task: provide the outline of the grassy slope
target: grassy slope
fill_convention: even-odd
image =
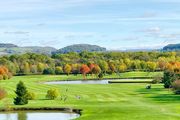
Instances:
[[[163,87],[161,84],[157,85],[153,85],[151,90],[146,90],[145,88],[146,84],[119,84],[97,85],[46,85],[35,82],[40,81],[47,80],[70,79],[75,79],[75,76],[46,76],[40,75],[38,76],[28,76],[14,77],[8,81],[1,81],[0,85],[7,89],[9,94],[7,99],[2,100],[5,102],[0,101],[0,107],[8,104],[12,107],[71,107],[83,109],[83,113],[79,120],[129,120],[179,120],[180,118],[180,105],[179,107],[180,96],[174,95],[171,91],[163,89]],[[20,80],[24,81],[29,91],[35,92],[38,95],[36,100],[29,101],[29,104],[24,106],[14,106],[12,98],[15,96],[14,92],[16,84]],[[59,97],[57,100],[45,100],[45,96],[46,92],[50,88],[56,88],[60,90],[62,96],[67,94],[68,98],[67,101],[61,101]],[[80,100],[76,99],[76,95],[82,96]],[[81,79],[81,76],[78,76],[77,79]],[[130,77],[133,73],[128,73]],[[68,90],[66,93],[66,88]]]

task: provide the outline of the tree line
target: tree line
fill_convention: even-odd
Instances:
[[[51,56],[44,55],[42,54],[28,53],[20,55],[16,55],[4,56],[0,57],[0,65],[5,67],[9,70],[8,73],[12,73],[13,75],[40,74],[68,74],[66,75],[73,74],[83,74],[84,76],[89,73],[94,74],[97,76],[101,73],[106,74],[119,73],[129,71],[163,71],[166,69],[172,69],[173,66],[174,68],[174,64],[179,62],[180,60],[180,52],[89,52],[83,51],[85,52],[78,53],[70,52],[72,53],[60,54],[55,54]]]

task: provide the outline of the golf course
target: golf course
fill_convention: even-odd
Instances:
[[[78,76],[70,75],[28,75],[24,76],[15,76],[8,80],[0,80],[0,86],[8,91],[8,96],[2,100],[0,102],[1,109],[26,108],[26,109],[39,108],[69,108],[81,110],[81,116],[77,120],[125,120],[180,120],[180,108],[179,104],[180,96],[174,94],[171,90],[163,88],[163,84],[152,84],[152,89],[146,89],[146,85],[150,83],[125,83],[103,84],[44,84],[44,82],[50,81],[73,80],[79,80],[83,79],[82,75],[76,75]],[[29,100],[29,103],[25,105],[14,105],[13,102],[16,95],[15,92],[16,86],[19,81],[23,81],[29,92],[34,92],[37,97],[33,100]],[[153,77],[157,75],[163,76],[163,72],[127,72],[122,74],[119,76],[115,75],[110,75],[104,76],[104,79],[109,78],[125,78],[148,77]],[[47,90],[52,89],[50,88],[57,89],[60,93],[58,98],[54,100],[47,100],[45,96],[46,96]],[[91,79],[93,77],[88,75],[87,79]],[[66,97],[66,99],[63,98]]]

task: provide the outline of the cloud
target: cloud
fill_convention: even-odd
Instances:
[[[26,35],[30,33],[31,32],[21,31],[17,31],[11,32],[7,31],[3,33],[6,34],[17,34]]]
[[[140,32],[144,32],[148,34],[157,34],[161,32],[162,30],[160,27],[156,26],[155,27],[151,27],[146,29],[140,30]]]
[[[161,38],[173,39],[179,37],[180,37],[180,34],[159,34],[158,37]]]

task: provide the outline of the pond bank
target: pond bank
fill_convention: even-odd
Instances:
[[[20,108],[12,108],[4,109],[0,109],[0,112],[9,112],[13,111],[11,112],[18,111],[57,111],[64,112],[75,113],[81,115],[81,111],[83,110],[79,109],[67,108],[60,108],[46,107],[34,108],[30,108],[22,107]]]

